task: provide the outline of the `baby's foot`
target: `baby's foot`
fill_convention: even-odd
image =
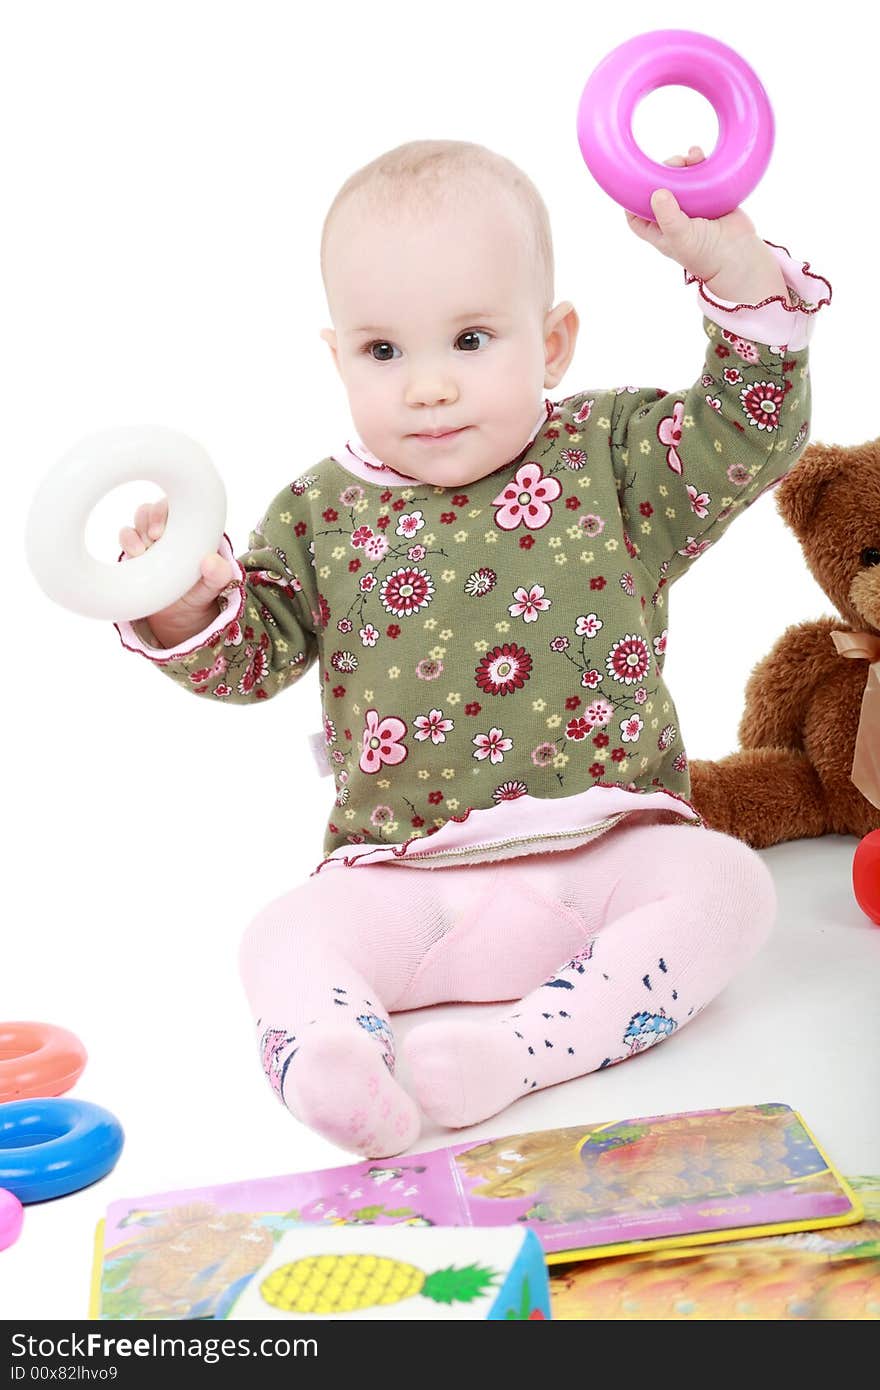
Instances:
[[[523,1047],[510,1028],[498,1024],[463,1020],[446,1022],[440,1020],[415,1027],[404,1041],[403,1046],[412,1079],[415,1096],[426,1115],[440,1125],[459,1128],[478,1123],[503,1109],[532,1088],[532,1080],[523,1071]]]
[[[299,1047],[285,1073],[282,1096],[287,1106],[295,1116],[336,1145],[375,1158],[391,1156],[408,1149],[415,1140],[420,1129],[417,1107],[388,1069],[376,1040],[365,1033],[337,1024],[317,1023],[298,1032]]]

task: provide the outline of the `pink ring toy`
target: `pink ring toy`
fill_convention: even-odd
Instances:
[[[55,1097],[69,1090],[80,1076],[87,1059],[87,1053],[81,1042],[68,1030],[41,1022],[0,1022],[0,1102],[36,1097]]]
[[[769,162],[774,140],[774,119],[767,94],[753,70],[735,51],[711,37],[686,30],[660,30],[638,36],[615,49],[596,67],[583,90],[578,113],[578,137],[583,158],[597,182],[613,199],[634,215],[654,221],[649,195],[659,187],[670,189],[687,215],[717,218],[733,211],[758,183]],[[695,166],[676,168],[655,162],[638,147],[632,133],[632,117],[639,102],[653,90],[668,85],[686,86],[702,94],[713,105],[719,124],[719,140],[708,158]]]
[[[21,1202],[10,1192],[0,1187],[0,1251],[12,1245],[17,1239],[21,1230],[23,1219],[23,1210]]]

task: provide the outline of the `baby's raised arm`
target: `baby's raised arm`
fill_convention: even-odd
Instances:
[[[672,195],[659,190],[651,197],[657,224],[626,214],[634,233],[683,266],[688,282],[698,281],[707,340],[702,373],[684,390],[622,388],[605,413],[621,508],[632,550],[655,580],[654,605],[662,603],[662,590],[680,576],[766,488],[773,486],[796,461],[809,438],[810,384],[807,347],[816,313],[830,300],[830,284],[780,248],[761,240],[741,208],[720,219],[688,218]],[[679,165],[701,161],[703,153],[694,146],[687,157],[666,162]]]

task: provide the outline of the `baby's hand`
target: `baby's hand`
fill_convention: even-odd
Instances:
[[[737,303],[756,304],[778,294],[787,299],[787,288],[778,264],[769,247],[759,238],[751,221],[741,208],[717,219],[691,218],[681,209],[673,192],[659,188],[651,196],[651,206],[657,222],[651,222],[627,212],[627,222],[636,235],[655,246],[661,253],[675,260],[720,298]],[[692,146],[687,156],[675,156],[663,162],[668,166],[683,167],[701,162],[706,157],[700,147]]]
[[[172,605],[146,617],[152,632],[163,647],[170,648],[202,631],[219,613],[218,595],[234,579],[234,570],[230,563],[216,552],[202,557],[200,564],[201,577],[191,589]],[[142,555],[163,535],[168,515],[168,499],[162,498],[157,502],[141,504],[136,511],[133,527],[124,527],[119,534],[119,542],[126,556],[132,558]]]

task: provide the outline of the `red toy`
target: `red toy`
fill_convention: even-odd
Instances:
[[[873,830],[861,839],[855,853],[852,871],[854,894],[861,909],[874,923],[880,925],[880,830]]]

